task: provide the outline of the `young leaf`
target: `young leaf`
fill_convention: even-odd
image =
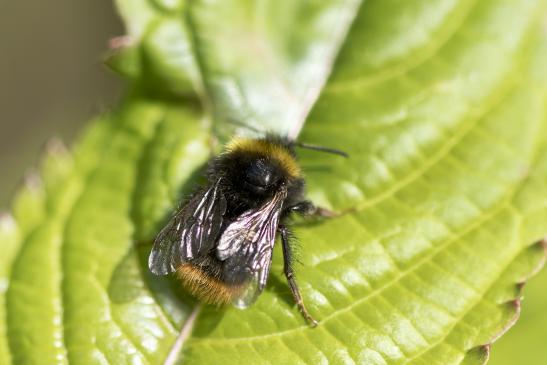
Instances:
[[[547,162],[542,157],[547,151],[547,37],[541,26],[547,4],[545,0],[417,1],[261,1],[117,1],[128,28],[130,42],[111,58],[111,65],[135,81],[135,92],[113,113],[94,123],[72,154],[57,149],[42,163],[41,180],[33,177],[14,202],[13,216],[0,219],[0,237],[5,253],[0,259],[0,363],[162,363],[165,359],[193,363],[263,363],[478,364],[486,362],[492,343],[515,322],[519,314],[522,283],[544,263],[547,228]],[[295,307],[282,273],[282,256],[277,247],[267,289],[249,310],[204,308],[192,323],[193,332],[179,350],[177,336],[196,303],[180,290],[176,281],[151,275],[145,265],[151,241],[180,199],[192,190],[214,143],[215,132],[235,118],[258,128],[295,133],[301,129],[300,141],[344,149],[349,159],[300,150],[310,199],[345,214],[323,222],[299,223],[296,230],[301,246],[298,280],[311,313],[321,321],[316,329],[306,325]]]

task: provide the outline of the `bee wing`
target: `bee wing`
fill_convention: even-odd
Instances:
[[[272,259],[272,252],[275,241],[281,209],[287,194],[286,189],[282,189],[270,200],[258,209],[245,212],[229,225],[223,233],[216,248],[216,255],[218,259],[224,261],[224,277],[231,281],[237,282],[246,281],[250,282],[247,289],[243,294],[234,304],[239,307],[246,307],[252,303],[264,288],[266,284]]]
[[[203,191],[196,194],[183,206],[178,210],[156,238],[149,259],[149,268],[155,275],[165,275],[174,271],[182,264],[209,250],[213,245],[219,234],[223,220],[223,216],[226,210],[226,200],[219,188],[220,178],[216,183]]]

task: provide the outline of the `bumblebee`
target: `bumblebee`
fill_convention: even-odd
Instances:
[[[174,272],[188,291],[203,302],[215,305],[231,304],[243,309],[253,303],[266,285],[272,260],[272,253],[277,234],[281,239],[284,262],[284,272],[293,297],[301,313],[309,323],[315,326],[317,322],[307,311],[294,276],[289,217],[293,214],[330,216],[331,212],[318,207],[304,198],[305,184],[300,167],[297,162],[295,148],[301,147],[348,156],[343,152],[329,148],[303,144],[281,136],[269,135],[261,139],[236,138],[229,143],[223,153],[209,162],[207,173],[207,183],[196,191],[174,214],[167,224],[156,237],[149,258],[149,268],[155,275],[166,275]]]

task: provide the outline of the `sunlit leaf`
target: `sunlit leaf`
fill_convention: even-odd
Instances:
[[[132,92],[116,111],[94,122],[71,153],[53,145],[36,176],[29,177],[14,201],[13,214],[0,217],[0,238],[4,254],[0,256],[0,363],[162,363],[171,351],[181,326],[196,303],[183,292],[175,280],[152,276],[145,265],[152,240],[173,209],[198,185],[206,161],[235,121],[260,129],[295,134],[303,141],[345,150],[350,159],[303,150],[299,152],[308,183],[308,196],[319,204],[345,214],[323,222],[298,222],[296,229],[301,248],[297,277],[310,312],[321,321],[317,328],[308,327],[296,309],[282,273],[282,256],[276,247],[269,284],[255,305],[248,310],[203,308],[178,359],[185,363],[246,363],[481,364],[488,358],[492,343],[518,319],[522,285],[544,262],[547,231],[547,76],[547,35],[542,27],[547,3],[543,0],[419,0],[255,1],[116,1],[130,36],[120,43],[109,64],[132,81]]]

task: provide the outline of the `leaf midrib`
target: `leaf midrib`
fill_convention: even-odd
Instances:
[[[335,46],[321,73],[322,77],[315,81],[303,94],[303,102],[298,114],[297,122],[288,132],[288,136],[296,139],[303,127],[306,119],[313,106],[324,89],[331,74],[337,58],[353,25],[353,23],[365,0],[354,0],[353,14],[350,19],[341,19],[348,24],[345,30],[337,33],[337,38],[332,41]],[[199,76],[200,84],[195,86],[196,92],[200,98],[204,112],[209,120],[214,120],[217,113],[215,109],[214,100],[210,95],[209,87],[204,76],[205,72],[205,63],[199,47],[195,46],[200,42],[197,37],[196,27],[193,21],[192,11],[188,9],[185,14],[184,20],[187,26],[191,45],[194,52],[194,59],[196,63]],[[298,104],[298,99],[295,94],[287,87],[288,83],[286,78],[281,77],[285,72],[272,72],[286,97],[287,100],[291,100],[294,105]],[[270,56],[263,58],[271,68],[276,69],[280,68],[280,63],[269,61]],[[271,50],[269,47],[263,47],[260,42],[254,42],[261,45],[257,48],[260,54],[269,54]],[[340,12],[345,14],[351,11],[345,10],[341,7]],[[234,80],[234,84],[240,88],[238,80]]]

